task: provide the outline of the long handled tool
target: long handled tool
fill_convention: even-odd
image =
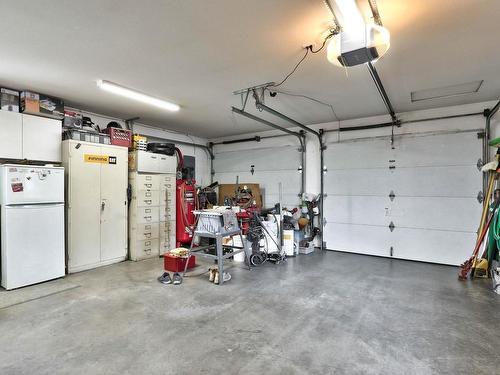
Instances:
[[[477,258],[478,253],[482,243],[491,224],[493,220],[494,215],[495,214],[491,214],[477,240],[472,256],[462,264],[459,268],[459,274],[458,276],[459,280],[466,280],[470,275],[473,266]],[[493,209],[493,213],[494,213],[498,206],[500,202],[496,202]]]
[[[478,238],[481,233],[482,233],[487,216],[489,210],[490,196],[491,198],[493,192],[494,184],[496,177],[496,171],[491,171],[490,169],[489,174],[489,180],[487,192],[484,198],[482,215],[481,218],[480,225],[478,231]]]

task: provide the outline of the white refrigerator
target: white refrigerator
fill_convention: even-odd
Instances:
[[[65,276],[64,200],[64,168],[60,167],[37,166],[6,164],[0,166],[0,193],[1,229],[0,233],[1,243],[1,285],[6,289],[13,289]]]

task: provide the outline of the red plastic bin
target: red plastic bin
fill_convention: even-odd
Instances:
[[[132,146],[132,131],[126,129],[116,128],[112,128],[114,127],[110,128],[104,129],[104,133],[109,134],[110,138],[111,145],[113,145],[131,148]]]
[[[165,271],[176,272],[183,272],[186,264],[187,258],[180,257],[174,256],[170,254],[165,254],[164,257],[164,269]],[[195,267],[195,256],[191,256],[189,260],[188,266],[187,269],[189,269]]]

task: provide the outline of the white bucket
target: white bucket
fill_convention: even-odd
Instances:
[[[245,260],[245,253],[243,252],[239,252],[241,253],[235,254],[233,258],[234,262],[243,263]],[[243,245],[241,242],[240,236],[235,236],[233,237],[232,238],[232,245],[235,246],[239,247],[243,247]],[[245,241],[246,243],[246,236],[244,235],[242,235],[244,243]],[[239,249],[234,249],[237,250]]]
[[[294,230],[283,230],[283,252],[284,250],[286,256],[293,256],[295,255],[294,246]]]

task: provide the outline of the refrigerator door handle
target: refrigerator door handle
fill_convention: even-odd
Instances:
[[[6,208],[26,208],[43,207],[52,206],[50,207],[57,206],[64,206],[64,202],[53,202],[51,203],[42,203],[22,204],[10,204],[3,206]]]

